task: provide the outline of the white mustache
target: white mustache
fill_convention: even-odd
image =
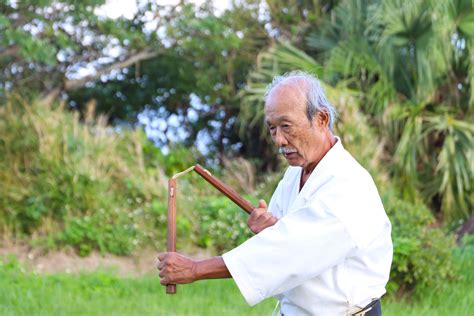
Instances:
[[[298,151],[295,149],[284,147],[280,147],[279,149],[279,153],[282,154],[286,154],[295,153]]]

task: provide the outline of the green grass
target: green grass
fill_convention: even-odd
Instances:
[[[148,276],[134,279],[118,277],[109,272],[96,272],[91,274],[71,275],[64,274],[50,275],[35,275],[31,273],[23,273],[19,266],[6,266],[0,268],[0,315],[154,315],[258,315],[271,314],[275,301],[270,299],[253,308],[246,305],[237,288],[231,280],[213,280],[198,282],[193,284],[178,286],[178,291],[176,295],[167,295],[157,276]]]
[[[139,278],[121,278],[108,271],[74,275],[65,274],[47,275],[39,275],[29,272],[24,272],[21,266],[14,261],[0,264],[0,315],[205,315],[271,315],[275,303],[274,299],[269,299],[254,307],[247,306],[232,280],[214,280],[197,282],[193,284],[178,286],[178,295],[166,295],[156,275],[152,275]],[[457,254],[457,262],[462,266],[463,278],[453,283],[447,283],[442,289],[428,289],[414,297],[406,297],[402,300],[398,300],[394,297],[383,298],[383,314],[396,316],[423,315],[447,315],[467,316],[474,315],[474,259],[473,246]]]

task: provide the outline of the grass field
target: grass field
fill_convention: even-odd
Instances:
[[[271,315],[275,302],[272,298],[252,307],[247,306],[232,280],[219,280],[203,281],[188,285],[178,286],[178,295],[166,295],[157,277],[153,275],[136,278],[121,278],[108,271],[72,275],[68,274],[40,275],[24,271],[20,265],[14,261],[0,263],[0,315]],[[448,284],[442,289],[429,289],[413,298],[398,300],[393,297],[383,298],[383,314],[396,316],[423,315],[474,316],[474,256],[472,247],[456,254],[464,274],[462,279]]]

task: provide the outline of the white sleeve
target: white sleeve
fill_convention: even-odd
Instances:
[[[346,256],[356,249],[356,244],[342,222],[337,218],[332,216],[322,219],[317,213],[314,206],[302,208],[281,218],[275,225],[264,230],[236,248],[224,254],[223,259],[228,269],[248,304],[253,305],[258,303],[264,299],[281,293],[291,289],[310,279],[314,278],[329,268],[343,261]]]

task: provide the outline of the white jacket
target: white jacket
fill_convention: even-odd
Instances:
[[[370,175],[343,147],[339,138],[336,143],[317,165],[300,192],[299,186],[302,167],[289,167],[279,184],[269,204],[269,209],[279,220],[275,225],[264,230],[236,248],[223,255],[224,262],[248,304],[253,305],[269,297],[274,296],[281,301],[281,312],[285,315],[345,315],[358,310],[385,293],[385,286],[388,280],[392,258],[391,225],[382,205],[378,192]]]

